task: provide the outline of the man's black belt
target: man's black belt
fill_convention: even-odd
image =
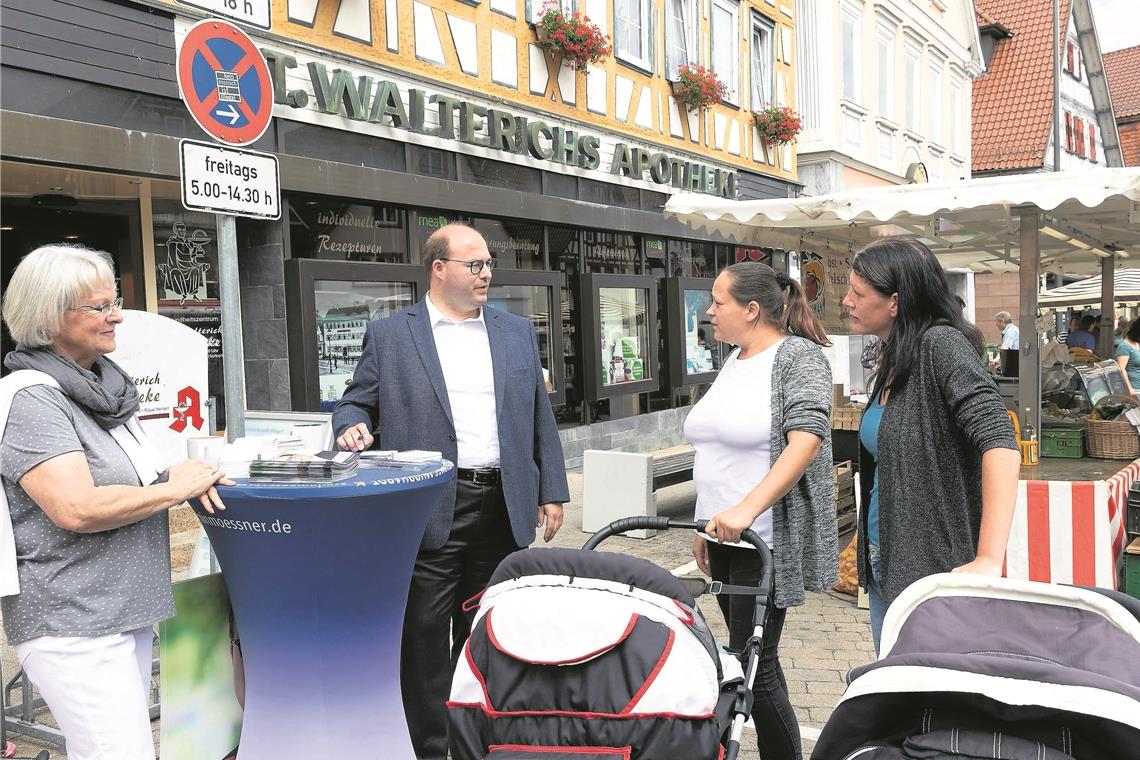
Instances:
[[[489,486],[499,485],[501,482],[501,472],[500,468],[482,467],[480,468],[457,468],[457,477],[459,480],[470,481],[476,485]]]

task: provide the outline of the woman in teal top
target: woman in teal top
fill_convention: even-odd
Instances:
[[[870,605],[870,620],[874,642],[879,642],[886,609],[879,585],[879,563],[880,555],[878,487],[878,473],[876,468],[867,508],[867,532],[870,555],[871,571],[874,581],[868,584],[868,594],[876,597],[876,604]],[[863,414],[860,426],[859,435],[860,442],[873,459],[878,462],[878,437],[883,408],[879,395],[875,393]]]
[[[1116,361],[1124,372],[1131,395],[1136,395],[1140,384],[1140,319],[1135,319],[1129,327],[1124,338],[1117,347],[1114,354]]]

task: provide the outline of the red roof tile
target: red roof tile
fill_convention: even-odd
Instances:
[[[1115,118],[1120,119],[1140,115],[1140,45],[1108,53],[1103,55],[1104,64]]]
[[[1048,0],[1024,0],[1014,3],[1003,0],[975,0],[976,15],[990,22],[1001,24],[1013,33],[1014,37],[997,41],[988,72],[974,80],[972,104],[972,171],[1003,170],[1037,168],[1043,166],[1051,122],[1053,90],[1052,73],[1052,3]],[[1060,0],[1061,30],[1067,27],[1070,0]]]

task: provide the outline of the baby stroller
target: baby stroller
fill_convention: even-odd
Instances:
[[[1117,592],[962,574],[942,574],[925,578],[909,586],[890,606],[884,622],[881,659],[850,671],[847,688],[816,744],[813,760],[870,760],[976,758],[1013,760],[1121,760],[1140,756],[1140,603]]]
[[[615,553],[591,551],[605,538],[632,530],[682,528],[703,530],[704,521],[686,522],[660,517],[634,517],[616,521],[592,536],[582,549],[530,549],[514,553],[500,564],[480,600],[472,630],[456,669],[448,704],[452,760],[566,760],[607,757],[629,760],[735,760],[745,720],[750,712],[764,621],[772,590],[772,555],[766,544],[750,530],[742,538],[761,554],[763,573],[758,587],[732,587],[698,578],[678,578],[646,560]],[[693,597],[705,592],[753,595],[757,598],[754,634],[740,659],[718,647]]]

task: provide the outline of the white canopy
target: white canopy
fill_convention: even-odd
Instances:
[[[1124,262],[1131,256],[1140,260],[1140,167],[1120,168],[1001,176],[933,184],[917,184],[864,189],[822,196],[748,201],[730,201],[706,195],[686,193],[672,196],[664,211],[698,229],[727,233],[751,245],[799,250],[856,249],[875,238],[895,234],[913,235],[923,240],[949,268],[968,268],[978,271],[1014,271],[1019,261],[1019,206],[1043,211],[1040,242],[1041,270],[1091,273],[1100,271],[1100,259],[1113,249]]]
[[[1049,290],[1044,290],[1039,293],[1038,303],[1041,308],[1062,309],[1073,307],[1084,307],[1099,310],[1101,306],[1101,293],[1102,279],[1099,274],[1080,281]],[[1114,302],[1118,305],[1131,305],[1140,304],[1140,269],[1119,269],[1114,272]]]

